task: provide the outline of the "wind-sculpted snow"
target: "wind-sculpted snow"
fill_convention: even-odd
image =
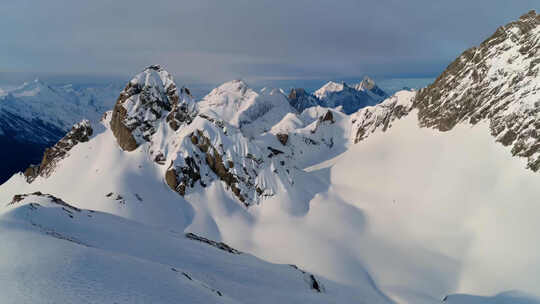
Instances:
[[[358,299],[369,299],[370,303],[392,303],[376,291],[368,293],[359,291],[302,270],[295,266],[272,264],[245,253],[241,254],[225,244],[188,234],[156,229],[106,213],[77,208],[52,195],[34,193],[26,195],[18,195],[12,204],[0,207],[0,240],[2,247],[0,254],[0,298],[3,303],[230,303],[327,303],[332,302],[351,303]]]

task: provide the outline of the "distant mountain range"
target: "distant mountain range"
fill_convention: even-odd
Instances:
[[[55,143],[70,129],[72,125],[84,119],[94,123],[98,122],[101,117],[114,103],[121,86],[117,85],[84,86],[66,85],[50,85],[37,79],[34,81],[25,83],[19,87],[0,91],[0,142],[4,148],[0,152],[0,156],[11,159],[0,167],[0,185],[13,174],[27,167],[32,163],[36,164],[40,162],[44,150]],[[274,95],[285,104],[289,103],[295,109],[300,112],[311,106],[319,106],[337,108],[346,113],[351,113],[363,107],[376,104],[388,96],[367,76],[362,82],[350,87],[344,83],[339,84],[330,82],[320,89],[314,94],[308,93],[302,89],[292,89],[288,98],[280,91],[265,89],[258,93],[250,89],[251,94]],[[226,90],[227,83],[213,90],[213,94],[221,94],[219,90]],[[212,93],[200,101],[202,107],[212,95]],[[278,106],[279,111],[291,111],[285,107]],[[301,96],[296,97],[295,92],[302,92]],[[237,82],[246,88],[246,84],[242,82]],[[254,101],[259,108],[263,106]],[[245,116],[242,120],[249,119]]]
[[[70,129],[72,125],[84,119],[88,119],[94,122],[98,122],[104,112],[114,104],[117,94],[121,87],[113,85],[91,86],[75,86],[71,85],[51,86],[39,80],[35,80],[9,90],[3,90],[0,94],[0,141],[1,145],[0,156],[5,160],[0,167],[0,183],[3,183],[11,175],[32,163],[39,163],[45,148],[53,145]]]

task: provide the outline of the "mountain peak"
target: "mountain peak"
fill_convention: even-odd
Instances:
[[[326,98],[330,95],[334,93],[343,91],[348,87],[345,82],[337,83],[339,82],[329,81],[319,89],[318,90],[314,92],[314,95],[321,100]]]
[[[532,10],[518,20],[501,27],[491,36],[478,46],[468,49],[449,65],[433,84],[419,91],[414,104],[419,108],[418,114],[421,125],[445,131],[451,130],[457,124],[463,122],[474,124],[484,120],[489,120],[492,135],[505,146],[512,146],[512,154],[528,158],[528,167],[535,171],[540,170],[540,142],[537,135],[540,117],[533,113],[538,113],[540,104],[537,95],[539,83],[538,78],[540,71],[540,17]]]
[[[357,85],[357,89],[364,90],[369,90],[373,89],[376,85],[375,81],[371,78],[369,76],[365,76],[361,82]]]
[[[538,16],[535,9],[531,10],[527,13],[523,15],[519,18],[520,20],[525,21],[533,20],[539,17],[539,14]]]
[[[179,93],[173,79],[172,75],[158,65],[154,65],[147,68],[133,78],[121,93],[118,98],[111,117],[111,128],[121,148],[127,151],[131,151],[137,148],[142,141],[150,141],[150,137],[156,132],[156,122],[162,117],[171,111],[178,103],[180,98]]]
[[[378,87],[376,83],[373,79],[368,76],[365,76],[361,82],[353,86],[354,89],[365,92],[378,102],[380,102],[390,97],[386,92],[379,87]]]

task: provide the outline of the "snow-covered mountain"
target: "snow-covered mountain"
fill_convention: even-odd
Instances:
[[[76,87],[72,85],[51,86],[37,79],[35,81],[26,83],[19,87],[5,92],[0,98],[0,115],[16,117],[30,123],[22,129],[4,119],[0,120],[1,133],[7,133],[13,130],[17,131],[16,138],[34,142],[55,141],[59,139],[55,137],[48,137],[46,130],[41,130],[38,126],[32,130],[33,122],[38,121],[64,133],[74,124],[80,121],[84,118],[93,121],[98,121],[102,114],[113,105],[118,93],[118,86],[112,85],[96,87]]]
[[[3,159],[10,159],[10,162],[3,162],[0,166],[0,185],[13,174],[31,163],[40,163],[44,148],[54,144],[70,129],[72,125],[86,119],[97,122],[106,110],[110,109],[117,97],[119,88],[115,85],[85,86],[63,85],[52,86],[36,79],[35,81],[26,83],[21,86],[8,90],[3,91],[0,95],[0,143],[3,148],[0,154]]]
[[[248,87],[243,81],[235,80],[224,84],[213,90],[198,103],[200,113],[206,116],[224,120],[228,123],[237,128],[241,129],[246,136],[251,137],[267,131],[274,125],[280,121],[286,114],[295,111],[289,104],[286,96],[278,89],[271,89],[265,88],[260,92],[256,92]]]
[[[295,88],[291,90],[288,97],[291,105],[300,112],[308,108],[315,106],[320,106],[332,108],[337,108],[347,114],[351,114],[367,106],[372,106],[381,102],[389,97],[381,88],[377,86],[374,80],[366,76],[361,82],[350,86],[343,82],[339,83],[330,81],[312,94],[307,92],[301,88]]]
[[[42,302],[44,294],[53,294],[52,302],[105,302],[276,303],[361,303],[540,303],[540,261],[536,232],[540,227],[536,217],[540,195],[538,167],[539,72],[540,16],[533,11],[499,30],[479,46],[462,54],[433,84],[419,91],[401,91],[377,104],[346,114],[343,96],[382,96],[368,78],[356,87],[331,82],[313,94],[322,104],[301,96],[308,94],[297,89],[289,99],[279,90],[265,89],[257,93],[241,81],[226,82],[197,102],[187,88],[177,85],[170,73],[160,66],[151,66],[135,76],[120,93],[115,105],[96,123],[86,121],[76,124],[60,141],[46,151],[42,163],[16,175],[0,187],[0,291],[0,299],[10,302]]]
[[[340,107],[344,113],[351,114],[367,106],[371,106],[376,104],[388,97],[381,89],[377,87],[371,79],[365,78],[361,83],[351,86],[344,83],[329,82],[315,92],[314,95],[321,101],[321,105],[333,108]]]

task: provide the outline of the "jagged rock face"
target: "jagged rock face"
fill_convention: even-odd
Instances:
[[[302,88],[293,88],[290,92],[288,98],[291,105],[294,108],[299,112],[301,112],[306,109],[312,107],[316,106],[321,105],[321,101],[313,95],[307,92]]]
[[[265,153],[257,146],[246,139],[239,130],[222,121],[215,120],[204,115],[200,115],[195,118],[192,124],[188,128],[193,131],[189,133],[182,139],[170,168],[166,172],[165,180],[170,187],[181,195],[185,195],[198,186],[205,188],[213,182],[222,181],[237,199],[246,206],[256,203],[261,197],[273,195],[274,190],[265,186],[264,182],[260,180],[264,172],[275,166],[276,163],[284,164],[283,157],[271,158],[275,155],[265,157]],[[281,173],[285,174],[286,170]]]
[[[172,109],[167,116],[166,119],[170,127],[175,131],[179,129],[181,125],[186,124],[190,124],[192,121],[194,113],[194,110],[190,108],[190,105],[182,99],[182,102],[174,102]],[[184,87],[180,89],[180,96],[186,96],[191,99],[193,99],[191,92],[186,88]]]
[[[156,122],[174,108],[176,113],[179,109],[178,107],[179,95],[177,89],[170,74],[159,66],[150,66],[141,73],[134,77],[127,85],[118,98],[112,114],[110,126],[121,148],[127,151],[133,151],[144,141],[148,142],[156,131]],[[177,127],[177,118],[175,114],[170,115],[172,116],[167,116],[172,126]]]
[[[377,130],[386,131],[394,120],[399,119],[409,114],[412,108],[412,102],[415,92],[406,91],[402,91],[395,94],[395,95],[374,107],[367,107],[359,111],[351,116],[353,142],[357,143],[367,138],[371,134]]]
[[[421,126],[435,128],[442,131],[449,131],[457,124],[463,122],[474,124],[487,119],[490,125],[491,131],[496,140],[507,146],[512,145],[512,154],[528,158],[528,168],[538,172],[540,168],[540,89],[539,73],[540,65],[540,16],[531,11],[518,20],[500,28],[490,37],[478,46],[467,50],[442,73],[433,84],[420,91],[415,99],[414,106],[419,110],[418,115]]]
[[[87,142],[94,132],[88,120],[85,120],[80,123],[74,125],[70,132],[69,132],[57,143],[52,147],[45,150],[41,163],[37,166],[32,166],[25,170],[24,174],[29,184],[38,176],[47,177],[51,175],[55,168],[57,163],[68,155],[68,153],[76,144],[83,142]]]

